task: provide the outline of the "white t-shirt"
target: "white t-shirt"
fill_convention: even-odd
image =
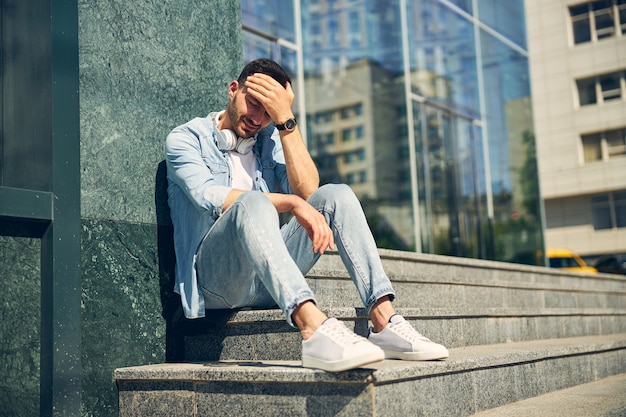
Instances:
[[[256,174],[256,158],[253,151],[246,154],[241,154],[232,150],[228,151],[232,165],[233,170],[232,175],[232,188],[249,191],[256,189],[255,184],[254,177]]]

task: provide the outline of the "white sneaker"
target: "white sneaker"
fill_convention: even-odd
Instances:
[[[397,314],[392,316],[384,329],[380,332],[376,333],[370,328],[368,339],[374,344],[383,349],[386,359],[393,359],[412,360],[419,361],[444,359],[449,357],[449,352],[444,346],[433,342],[418,332],[400,315]]]
[[[336,372],[356,368],[374,362],[383,360],[385,356],[384,352],[365,338],[354,333],[347,328],[344,323],[334,318],[329,318],[318,328],[310,338],[302,342],[302,366],[308,368],[317,368],[327,371]]]

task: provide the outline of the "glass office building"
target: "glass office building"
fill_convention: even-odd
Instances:
[[[359,196],[380,248],[544,265],[543,220],[536,165],[523,0],[243,0],[244,60],[271,56],[291,72],[296,93],[295,107],[304,137],[318,167],[323,182],[347,182]]]

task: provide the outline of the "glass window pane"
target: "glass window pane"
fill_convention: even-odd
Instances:
[[[613,198],[615,210],[616,222],[616,227],[621,228],[626,226],[626,190],[621,192],[617,192],[613,194]]]
[[[297,60],[297,51],[281,46],[279,49],[279,58],[276,59],[289,75],[294,83],[297,81],[297,67],[298,69]],[[294,102],[294,106],[297,106],[297,102]]]
[[[410,38],[410,54],[413,91],[419,95],[455,108],[463,108],[464,113],[474,115],[480,114],[478,87],[476,67],[476,55],[467,51],[475,51],[474,30],[472,24],[448,8],[433,0],[423,0],[416,2],[409,2],[408,11]]]
[[[451,0],[451,2],[458,6],[460,8],[464,11],[470,14],[472,14],[472,0]]]
[[[268,57],[278,62],[289,74],[294,83],[297,77],[297,55],[296,51],[281,46],[276,42],[259,36],[253,33],[243,30],[243,43],[244,61],[248,62],[255,59]]]
[[[273,46],[272,42],[246,31],[243,31],[243,44],[244,58],[246,62],[259,58],[264,57],[272,57]]]
[[[523,0],[478,0],[478,13],[479,19],[505,36],[523,48],[527,48],[526,39],[526,28],[524,2]]]
[[[591,8],[593,11],[597,11],[604,10],[610,8],[611,8],[612,2],[611,0],[599,0],[591,2]]]
[[[595,230],[609,229],[612,227],[611,220],[611,215],[609,206],[603,207],[599,206],[597,207],[593,207],[592,210],[593,225]]]
[[[573,27],[574,43],[577,44],[591,41],[591,33],[589,13],[589,4],[579,5],[570,7],[569,9]]]
[[[617,129],[605,133],[606,138],[609,158],[619,156],[626,155],[626,129]]]
[[[606,143],[609,148],[615,147],[622,146],[626,144],[626,129],[616,129],[614,130],[610,130],[604,134],[606,139]]]
[[[460,198],[460,208],[459,212],[463,214],[460,221],[461,235],[463,236],[464,256],[479,258],[485,258],[485,244],[481,226],[487,222],[486,207],[481,186],[484,182],[484,176],[482,172],[482,149],[475,146],[480,143],[480,132],[476,132],[471,122],[463,120],[457,120],[457,129],[455,133],[455,140],[457,144],[459,188]]]
[[[626,0],[617,0],[618,8],[618,15],[619,19],[618,23],[621,28],[621,32],[622,34],[626,34]]]
[[[482,49],[490,52],[484,56],[483,65],[483,71],[485,83],[485,92],[486,108],[491,164],[494,193],[510,193],[513,186],[512,167],[511,156],[516,153],[511,149],[521,149],[524,130],[532,131],[532,118],[529,99],[530,95],[529,82],[527,70],[527,60],[489,34],[481,32]],[[516,126],[515,131],[507,129],[507,125]]]
[[[364,133],[363,126],[357,126],[355,132],[356,137],[357,139],[361,139],[364,137]]]
[[[597,104],[597,100],[595,86],[595,78],[577,80],[577,85],[579,100],[581,106],[593,104]]]
[[[622,228],[626,227],[626,205],[623,205],[619,207],[616,207],[616,227],[621,228]]]
[[[401,156],[400,149],[406,148],[406,112],[397,112],[405,103],[402,73],[401,25],[398,0],[383,2],[342,1],[338,3],[302,1],[303,50],[305,81],[305,96],[309,137],[333,133],[335,138],[334,143],[308,143],[309,148],[318,166],[322,183],[348,182],[359,197],[379,247],[406,250],[415,250],[415,241],[410,189],[409,160]]]
[[[295,42],[294,10],[292,1],[278,0],[242,0],[241,4],[242,10],[242,17],[243,23],[269,35]]]
[[[572,19],[573,30],[574,38],[574,43],[577,44],[591,41],[591,33],[589,17],[586,15],[579,18]]]
[[[598,39],[601,39],[613,36],[615,32],[614,22],[613,11],[612,9],[606,9],[595,12],[595,16],[596,34]]]
[[[543,241],[539,211],[536,159],[534,143],[528,68],[528,58],[522,55],[490,34],[481,30],[481,48],[484,52],[482,69],[484,82],[486,124],[488,131],[488,148],[495,227],[499,229],[495,237],[494,247],[497,259],[518,259],[526,253],[535,253],[536,249],[542,247]]]
[[[602,149],[601,145],[602,141],[602,138],[600,134],[592,134],[588,135],[583,135],[582,138],[583,151],[584,155],[584,160],[586,163],[596,161],[602,160]]]
[[[349,30],[351,34],[355,34],[359,36],[359,38],[362,31],[362,26],[361,15],[358,13],[353,11],[348,14],[349,20]]]
[[[604,101],[612,100],[621,98],[620,75],[619,73],[613,73],[615,74],[610,74],[599,77],[599,81]]]
[[[599,195],[591,197],[592,214],[592,218],[594,229],[597,230],[609,229],[612,228],[611,212],[610,207],[610,200],[608,195]]]
[[[607,206],[607,208],[609,203],[609,199],[608,195],[599,195],[597,196],[593,196],[591,200],[592,201],[592,205],[597,206]]]
[[[570,16],[575,17],[581,16],[588,15],[589,11],[589,8],[587,4],[582,4],[584,5],[573,6],[569,8],[570,14]]]
[[[527,58],[495,37],[488,42],[475,37],[475,25],[466,17],[479,2],[483,12],[475,15],[516,44],[526,47],[523,1],[467,0],[356,1],[302,0],[303,51],[308,130],[310,148],[324,182],[352,182],[351,187],[360,198],[379,246],[394,249],[415,248],[417,239],[423,252],[486,257],[505,260],[511,258],[516,248],[542,250],[541,219],[530,218],[539,212],[529,201],[537,201],[532,184],[521,184],[520,171],[532,172],[531,144],[523,140],[532,129]],[[404,90],[404,69],[400,12],[400,4],[407,6],[402,14],[408,21],[409,80],[413,91],[427,100],[413,102],[408,110]],[[494,242],[494,223],[487,221],[487,185],[483,149],[490,154],[492,187],[498,190],[496,233],[507,235]],[[481,114],[478,69],[484,76],[489,132],[492,144],[483,143],[484,130],[480,126]],[[509,223],[512,209],[525,220],[523,231],[509,233]],[[485,66],[477,69],[476,51],[483,49]],[[415,155],[409,155],[408,133],[414,136]],[[413,207],[412,194],[414,185],[418,190],[418,206]],[[328,132],[334,133],[335,143],[323,143]],[[408,111],[413,110],[414,125],[408,126]],[[528,176],[530,183],[537,181],[536,174]],[[507,252],[496,253],[505,244]],[[324,114],[334,115],[326,121]]]
[[[613,195],[613,199],[616,205],[617,203],[622,204],[626,203],[626,191],[621,191],[619,192],[615,192]]]

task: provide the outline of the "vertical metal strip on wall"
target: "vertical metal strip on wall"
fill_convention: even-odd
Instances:
[[[303,43],[302,22],[300,17],[301,15],[301,0],[293,0],[294,6],[294,15],[296,42],[297,64],[297,71],[298,89],[297,96],[298,104],[301,114],[300,120],[297,121],[300,125],[300,132],[305,144],[309,143],[308,142],[307,119],[306,115],[305,92],[304,69],[303,49],[302,47]]]
[[[483,75],[483,70],[481,36],[478,15],[478,7],[477,0],[473,0],[472,3],[475,18],[472,18],[474,26],[474,33],[476,49],[476,60],[478,84],[479,103],[481,115],[482,139],[483,158],[486,192],[487,214],[487,225],[489,233],[488,241],[487,258],[492,260],[495,256],[495,251],[492,247],[494,239],[494,212],[492,182],[489,143],[489,134],[487,125],[486,104],[486,99],[484,93],[485,85]]]
[[[51,28],[52,114],[52,164],[53,220],[42,238],[42,260],[41,264],[42,298],[41,314],[42,320],[41,349],[41,416],[80,416],[82,371],[81,362],[80,300],[81,289],[80,270],[80,151],[78,55],[78,5],[76,0],[50,0]]]
[[[414,231],[415,237],[415,252],[422,253],[421,230],[421,222],[417,172],[414,120],[412,92],[411,85],[411,73],[409,48],[408,25],[406,5],[406,0],[400,0],[400,7],[402,42],[404,77],[405,97],[407,121],[407,133],[409,154],[410,178]]]

